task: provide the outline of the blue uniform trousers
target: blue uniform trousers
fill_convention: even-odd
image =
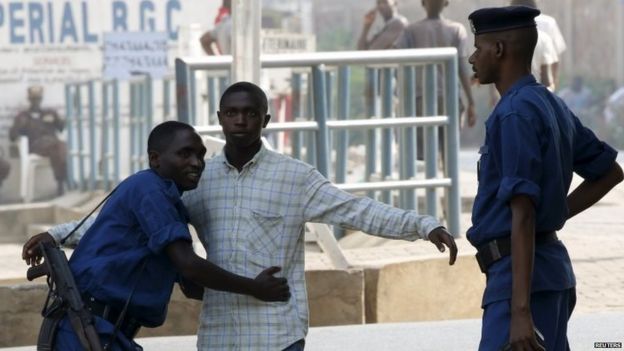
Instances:
[[[77,336],[74,331],[68,318],[66,316],[59,324],[54,344],[54,350],[73,351],[84,351]],[[142,347],[130,340],[118,330],[114,343],[110,349],[112,351],[141,351]],[[114,327],[111,323],[99,317],[95,317],[95,326],[103,347],[110,340]]]
[[[567,324],[576,303],[576,295],[575,288],[560,291],[539,291],[531,294],[531,310],[534,324],[544,337],[546,351],[570,351],[567,339]],[[484,308],[482,323],[482,334],[479,351],[498,351],[509,341],[511,312],[510,311],[510,300],[503,300],[488,304]]]

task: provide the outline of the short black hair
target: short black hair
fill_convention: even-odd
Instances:
[[[155,126],[150,133],[148,139],[147,152],[153,151],[160,152],[164,152],[173,140],[175,135],[178,131],[187,130],[195,132],[194,127],[188,124],[182,122],[176,121],[166,121]]]
[[[245,92],[251,95],[256,101],[260,106],[264,114],[268,112],[268,100],[266,95],[262,89],[256,85],[252,83],[244,81],[240,81],[229,86],[224,92],[221,97],[219,104],[220,109],[225,97],[231,94],[239,92]]]

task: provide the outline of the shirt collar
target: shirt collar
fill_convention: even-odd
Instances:
[[[522,87],[536,83],[536,79],[535,78],[532,74],[529,74],[525,76],[516,81],[508,90],[504,95],[503,97],[507,96],[521,89]]]
[[[247,162],[242,168],[243,170],[247,168],[251,169],[255,165],[262,160],[267,151],[263,143],[262,143],[259,150],[252,159]],[[221,152],[222,162],[225,168],[225,171],[228,172],[237,169],[229,163],[225,154],[225,148],[223,148]]]
[[[177,186],[173,180],[161,177],[157,172],[152,169],[148,169],[147,171],[152,173],[159,179],[164,183],[165,193],[167,196],[174,200],[178,199],[182,196],[183,192]]]

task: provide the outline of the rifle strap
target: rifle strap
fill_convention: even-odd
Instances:
[[[104,346],[104,351],[108,351],[113,344],[117,336],[117,334],[126,314],[133,295],[138,285],[139,281],[148,261],[148,257],[144,258],[139,270],[139,273],[132,287],[129,295],[126,301],[122,310],[119,315],[115,324],[113,332],[109,342]]]
[[[112,196],[113,193],[117,190],[118,186],[116,186],[96,207],[91,210],[89,214],[88,214],[78,223],[74,229],[59,241],[59,245],[63,245],[70,236],[74,233],[75,233],[78,228],[80,228],[89,217]]]
[[[37,343],[37,351],[52,351],[54,347],[54,343],[58,325],[65,315],[65,311],[58,299],[51,307],[45,309],[42,313],[44,318],[41,325]],[[48,302],[47,301],[46,306],[47,308]]]

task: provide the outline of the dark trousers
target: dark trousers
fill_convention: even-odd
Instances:
[[[305,340],[303,339],[300,340],[292,344],[283,350],[284,351],[303,351],[305,346]]]
[[[535,327],[543,334],[545,343],[545,349],[549,351],[570,351],[567,336],[567,325],[576,303],[576,292],[574,287],[563,291],[544,291],[531,293],[531,311]],[[498,351],[509,341],[511,316],[510,307],[510,300],[504,300],[485,305],[482,323],[482,336],[479,351]]]

